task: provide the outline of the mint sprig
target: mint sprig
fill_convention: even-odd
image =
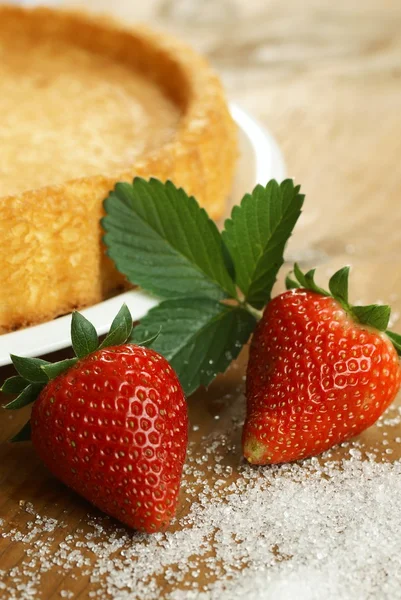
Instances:
[[[355,321],[363,325],[369,326],[386,333],[391,340],[397,352],[401,355],[401,336],[393,332],[387,330],[391,312],[390,306],[376,304],[364,306],[352,305],[349,301],[348,287],[350,267],[345,267],[336,272],[330,279],[328,285],[330,291],[327,291],[316,285],[314,278],[315,274],[315,269],[303,273],[299,266],[295,263],[293,273],[286,278],[286,289],[303,288],[327,296],[333,297]]]
[[[186,394],[190,394],[201,385],[207,386],[219,372],[223,372],[248,340],[256,324],[255,309],[262,309],[268,300],[279,269],[282,264],[285,245],[300,214],[304,197],[290,179],[279,185],[274,179],[264,187],[258,186],[243,198],[240,206],[234,208],[221,235],[213,221],[195,200],[169,182],[164,184],[154,179],[147,181],[136,177],[132,183],[117,184],[105,201],[105,216],[102,222],[105,232],[104,240],[108,254],[113,260],[118,270],[132,283],[161,298],[161,304],[150,311],[133,332],[132,341],[141,341],[162,329],[161,335],[150,346],[165,356],[176,370]]]

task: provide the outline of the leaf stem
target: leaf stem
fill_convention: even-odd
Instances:
[[[261,319],[263,312],[262,310],[258,310],[254,308],[250,305],[244,301],[245,302],[240,302],[240,306],[244,308],[246,310],[253,316],[255,317],[258,322]]]

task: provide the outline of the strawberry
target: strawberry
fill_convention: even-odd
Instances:
[[[290,290],[273,299],[267,306],[256,328],[251,345],[246,379],[247,413],[243,433],[243,449],[245,458],[251,463],[260,464],[288,462],[316,455],[358,434],[373,424],[395,398],[401,383],[401,369],[396,349],[400,350],[401,337],[391,332],[385,333],[390,314],[390,307],[373,305],[367,307],[351,306],[348,301],[348,267],[339,271],[329,281],[330,294],[314,283],[314,270],[304,274],[296,264],[294,270],[297,281],[287,278],[287,286]]]
[[[26,383],[38,392],[31,414],[31,438],[38,455],[54,475],[103,511],[135,529],[150,532],[166,529],[175,512],[181,476],[186,453],[188,424],[186,401],[178,379],[168,362],[160,355],[151,349],[126,343],[108,346],[114,339],[118,322],[99,349],[75,359],[54,365],[49,365],[38,359],[24,359],[11,357],[22,378],[31,376]],[[87,344],[77,341],[76,325],[88,327],[82,315],[73,315],[73,340],[80,351]],[[132,319],[126,314],[126,323],[130,323],[118,341],[131,335]],[[29,372],[29,363],[43,372],[44,378],[35,372]],[[12,409],[21,404],[18,398],[7,406]],[[10,383],[4,385],[7,392]]]

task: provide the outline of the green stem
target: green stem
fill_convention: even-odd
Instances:
[[[258,322],[261,318],[263,313],[263,311],[260,311],[254,308],[250,305],[244,301],[240,303],[241,307],[242,307],[255,317],[257,320]]]

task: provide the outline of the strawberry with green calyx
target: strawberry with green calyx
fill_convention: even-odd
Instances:
[[[329,292],[317,286],[314,280],[314,269],[304,274],[295,264],[294,278],[288,277],[286,283],[289,290],[275,298],[268,304],[256,328],[251,345],[246,379],[247,413],[243,433],[243,449],[245,458],[251,463],[260,464],[288,462],[318,454],[358,434],[374,423],[395,398],[401,384],[401,369],[397,352],[401,352],[401,336],[387,331],[391,307],[378,305],[352,306],[348,299],[348,268],[340,269],[329,281]]]
[[[178,379],[168,362],[160,355],[149,348],[128,343],[132,332],[132,317],[124,305],[113,322],[109,333],[100,345],[93,325],[78,313],[73,313],[71,329],[72,345],[77,357],[53,364],[40,359],[11,356],[18,375],[5,381],[2,392],[19,395],[4,408],[15,409],[33,403],[31,420],[13,440],[19,442],[30,438],[41,459],[54,475],[103,511],[135,529],[151,532],[165,529],[175,513],[181,476],[186,453],[188,421],[185,397]]]

